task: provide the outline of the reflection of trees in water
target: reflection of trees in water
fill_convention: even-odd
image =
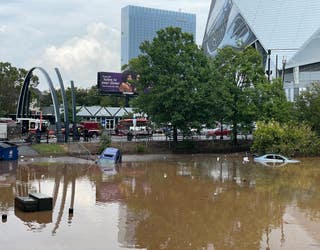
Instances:
[[[54,165],[50,164],[46,166],[40,166],[26,165],[20,166],[17,170],[17,195],[26,196],[31,192],[41,192],[41,185],[43,181],[50,179],[54,180],[54,184],[52,192],[53,202],[53,209],[58,209],[57,217],[51,233],[55,234],[59,226],[65,210],[65,206],[67,202],[67,193],[69,185],[71,185],[70,208],[73,208],[74,204],[76,179],[86,174],[86,168],[78,165],[66,164],[60,164]],[[22,220],[23,220],[28,227],[33,230],[38,230],[46,226],[44,225],[52,222],[52,211],[48,212],[36,212],[32,213],[33,217],[31,218],[28,213],[21,213],[18,211],[14,213]],[[60,200],[59,198],[59,191],[62,185],[62,192]],[[68,219],[70,224],[72,221],[72,214],[70,214]],[[60,207],[56,208],[57,201],[60,201]],[[46,194],[50,196],[52,194]]]
[[[316,158],[311,160],[313,161],[304,162],[304,166],[302,168],[298,166],[293,166],[282,170],[282,181],[286,183],[290,188],[293,194],[292,195],[297,201],[297,206],[313,221],[320,221],[320,188],[319,190],[320,182],[320,173],[319,160],[320,159]]]
[[[319,219],[320,204],[319,193],[319,179],[320,169],[317,165],[317,161],[305,161],[303,166],[290,165],[284,168],[268,168],[250,163],[243,166],[237,158],[220,158],[203,156],[179,160],[173,159],[149,162],[125,162],[121,164],[115,177],[107,180],[108,183],[115,184],[119,190],[120,198],[116,201],[120,201],[127,208],[124,227],[119,229],[124,231],[132,229],[134,244],[151,249],[195,249],[199,248],[232,249],[259,249],[262,237],[267,237],[273,228],[282,228],[283,223],[282,218],[287,205],[295,201],[311,219]],[[72,165],[60,165],[36,166],[28,165],[27,168],[20,166],[22,173],[21,180],[28,181],[27,188],[40,190],[43,181],[51,179],[55,184],[52,189],[55,207],[55,217],[51,219],[54,223],[52,232],[56,234],[67,205],[73,206],[76,179],[85,176],[97,184],[97,191],[103,186],[105,181],[99,168],[95,166],[90,168]],[[28,226],[34,231],[40,224],[48,224],[42,218]],[[4,200],[2,194],[0,198],[1,203],[14,199],[14,192],[9,190],[9,197]],[[69,197],[67,191],[71,184],[72,189]],[[285,229],[279,238],[285,239]],[[111,191],[106,188],[102,192]],[[68,222],[72,222],[71,216]],[[19,187],[20,191],[26,192]]]
[[[143,167],[145,174],[134,178],[136,187],[134,193],[129,193],[126,199],[129,210],[137,215],[135,219],[129,218],[126,225],[130,228],[130,221],[134,221],[136,245],[153,249],[205,249],[211,244],[217,249],[260,249],[261,240],[263,235],[267,237],[267,244],[271,228],[280,228],[280,240],[282,244],[286,238],[282,219],[286,206],[296,199],[304,202],[306,195],[301,195],[308,189],[310,198],[318,195],[319,191],[313,190],[319,184],[313,171],[305,171],[298,167],[279,169],[272,169],[258,166],[254,164],[241,165],[237,159],[225,162],[215,160],[198,162],[190,161],[183,161],[179,164],[168,162],[153,164]],[[320,210],[319,199],[313,205],[318,214]],[[236,176],[242,180],[240,184],[234,181]],[[145,191],[146,183],[150,191]],[[216,190],[222,190],[219,194]],[[142,212],[147,216],[141,216]]]
[[[13,206],[13,201],[11,198],[14,194],[14,187],[16,182],[15,171],[16,173],[17,163],[16,161],[0,161],[0,212],[6,213],[9,209],[9,208]]]

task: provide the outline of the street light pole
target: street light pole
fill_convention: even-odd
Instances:
[[[267,69],[268,81],[270,82],[271,69],[270,69],[271,55],[271,51],[269,48],[268,53],[268,71]]]
[[[283,57],[282,62],[282,81],[284,84],[285,75],[285,71],[286,59],[287,58]]]
[[[278,55],[276,55],[276,65],[275,70],[276,74],[276,78],[278,78],[278,72],[279,74],[278,69]]]

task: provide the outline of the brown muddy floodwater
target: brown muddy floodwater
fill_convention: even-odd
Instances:
[[[254,163],[250,157],[248,163],[243,163],[242,156],[192,155],[160,155],[158,156],[127,156],[117,169],[104,168],[83,162],[58,163],[51,159],[46,163],[38,163],[35,159],[16,162],[0,162],[0,213],[8,215],[0,224],[0,250],[49,250],[53,249],[66,250],[74,250],[161,249],[203,250],[236,249],[244,250],[253,249],[320,249],[320,158],[302,159],[301,163],[275,167],[269,167]],[[14,207],[14,196],[26,196],[31,192],[40,192],[53,197],[54,206],[52,211],[24,213]],[[69,208],[74,208],[74,213],[69,215]]]

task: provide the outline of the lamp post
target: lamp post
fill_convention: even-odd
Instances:
[[[282,81],[284,84],[285,75],[285,71],[286,59],[283,55],[282,64]]]
[[[270,82],[270,77],[272,73],[271,68],[270,70],[270,66],[271,52],[274,51],[297,51],[300,49],[298,48],[271,48],[267,50],[267,67],[268,67],[266,71],[267,77],[268,75],[268,79]],[[281,78],[282,76],[282,80],[284,83],[285,68],[287,59],[284,55],[283,57],[282,62],[282,73]],[[276,78],[277,76],[278,67],[277,63],[278,59],[277,58],[278,56],[276,55]]]
[[[268,53],[268,69],[267,70],[268,80],[270,83],[270,77],[272,73],[270,68],[271,56],[271,51],[269,48]]]

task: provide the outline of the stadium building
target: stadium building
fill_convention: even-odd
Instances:
[[[202,46],[204,50],[209,56],[213,56],[217,53],[217,49],[229,46],[236,48],[240,48],[244,46],[251,46],[255,48],[262,54],[267,73],[271,77],[282,77],[287,98],[292,101],[302,90],[306,90],[312,82],[320,81],[320,1],[318,0],[250,0],[212,0]]]

